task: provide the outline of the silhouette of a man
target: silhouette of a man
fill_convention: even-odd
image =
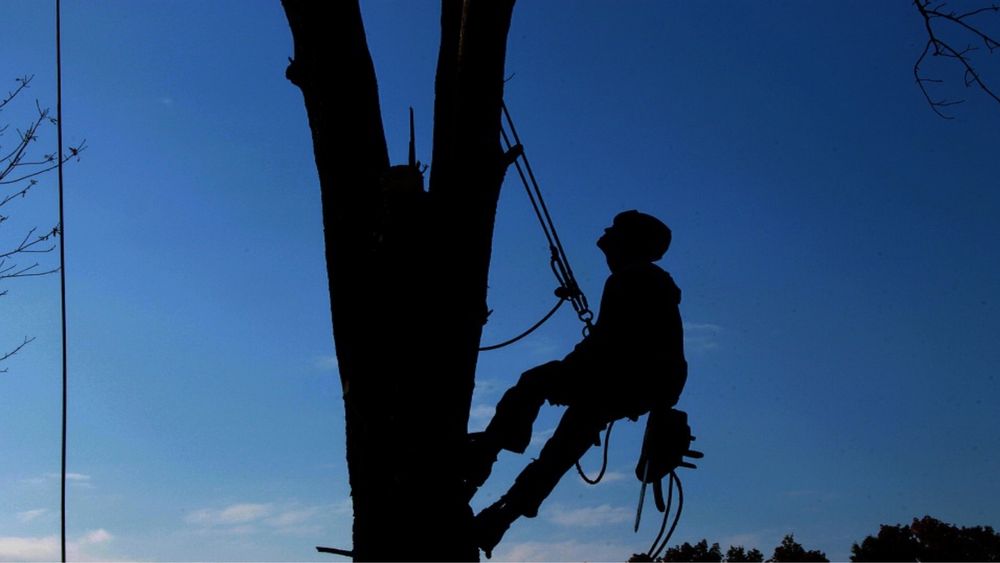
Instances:
[[[532,425],[543,403],[568,406],[555,431],[538,456],[520,474],[506,494],[475,517],[476,540],[488,558],[512,522],[521,516],[533,517],[561,478],[595,442],[599,442],[599,433],[612,421],[626,417],[634,420],[648,412],[667,411],[676,404],[688,375],[683,349],[683,331],[679,308],[681,293],[671,276],[652,262],[660,259],[668,248],[672,237],[669,228],[655,217],[632,210],[618,214],[596,244],[605,254],[611,274],[606,282],[599,309],[599,317],[589,335],[562,360],[550,362],[523,372],[517,384],[506,392],[498,404],[495,415],[485,431],[470,435],[466,484],[473,493],[488,477],[501,448],[523,454],[530,442]]]

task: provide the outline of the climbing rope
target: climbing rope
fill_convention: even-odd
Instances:
[[[503,148],[510,154],[516,155],[513,163],[550,249],[550,267],[559,285],[555,292],[560,301],[545,315],[528,329],[517,336],[493,345],[480,347],[479,351],[495,350],[517,342],[535,331],[554,315],[564,301],[569,301],[580,321],[584,323],[583,335],[588,336],[592,327],[594,315],[590,309],[587,299],[576,280],[537,181],[534,175],[507,107],[502,103],[501,138],[503,142]]]
[[[528,336],[554,315],[566,300],[565,298],[560,298],[554,307],[544,316],[527,330],[516,336],[500,343],[479,348],[479,351],[489,351],[505,347],[518,341]]]
[[[592,325],[593,313],[590,309],[586,297],[578,285],[538,184],[507,106],[503,101],[501,107],[506,127],[501,127],[501,137],[507,151],[520,147],[518,158],[514,160],[515,168],[525,188],[534,211],[549,244],[551,257],[550,263],[558,281],[574,308],[579,318],[584,324],[584,335],[588,334]],[[507,127],[511,131],[509,136],[506,131]]]
[[[500,343],[479,348],[479,352],[499,349],[514,343],[528,336],[540,327],[555,314],[564,302],[570,302],[579,319],[584,325],[582,331],[585,338],[589,335],[593,326],[594,315],[585,295],[577,282],[539,186],[526,155],[512,118],[506,104],[502,102],[501,108],[503,118],[500,131],[504,149],[509,154],[515,155],[513,163],[550,249],[550,268],[560,286],[554,291],[559,300],[553,308],[529,328],[518,335]],[[594,485],[600,482],[606,472],[609,441],[613,421],[609,424],[605,433],[601,467],[596,477],[592,479],[587,476],[579,462],[576,462],[576,469],[582,479],[589,484]]]

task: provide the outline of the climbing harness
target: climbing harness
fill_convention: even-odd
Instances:
[[[555,314],[564,302],[568,301],[572,306],[579,320],[584,324],[583,335],[588,336],[592,327],[594,315],[590,308],[587,299],[576,280],[537,181],[535,177],[506,104],[502,102],[502,121],[500,130],[503,147],[508,155],[512,155],[513,163],[549,246],[550,254],[550,267],[560,286],[554,291],[558,300],[556,305],[537,322],[525,331],[514,337],[499,343],[479,348],[479,351],[495,350],[512,344],[530,335]]]

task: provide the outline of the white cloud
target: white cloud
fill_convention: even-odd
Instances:
[[[67,482],[88,482],[91,480],[91,476],[89,475],[79,473],[67,472],[66,477]],[[60,479],[61,475],[60,473],[46,473],[45,477],[49,479]]]
[[[99,529],[88,532],[78,542],[82,544],[96,544],[105,543],[112,540],[113,538],[112,534],[103,529]]]
[[[470,411],[470,430],[476,431],[484,429],[487,424],[492,418],[495,413],[495,407],[484,404],[477,404],[479,405],[474,405]]]
[[[618,482],[624,480],[630,475],[619,471],[606,471],[598,485],[607,483]],[[579,483],[588,487],[593,486],[588,484],[581,479],[577,479]],[[590,475],[590,477],[596,476],[596,472],[595,475]]]
[[[43,508],[44,509],[37,509],[19,512],[16,515],[18,520],[23,523],[27,523],[32,521],[42,516],[48,512],[48,510]]]
[[[536,357],[554,359],[559,359],[552,356],[564,355],[565,351],[560,354],[563,343],[546,336],[540,336],[530,340],[527,347],[530,354]]]
[[[201,509],[188,514],[185,518],[186,523],[207,526],[225,526],[239,524],[243,524],[261,519],[271,514],[272,508],[269,504],[242,503],[229,506],[219,510]]]
[[[503,382],[497,378],[476,378],[473,394],[473,402],[482,402],[488,398],[498,395],[503,387]]]
[[[336,355],[329,355],[325,356],[316,357],[313,363],[315,368],[322,371],[337,372],[339,369],[339,364]]]
[[[95,487],[91,482],[91,476],[86,474],[69,472],[66,475],[67,483],[71,486],[78,488],[84,488],[89,489]],[[61,480],[61,473],[49,472],[40,476],[27,478],[21,480],[23,483],[35,486],[47,485]]]
[[[553,427],[548,429],[533,433],[530,440],[529,447],[539,446],[545,443],[554,433],[556,427]]]
[[[40,537],[0,537],[0,561],[55,561],[61,558],[59,538],[55,535]]]
[[[583,542],[575,540],[570,540],[559,542],[535,542],[501,543],[495,552],[492,561],[624,561],[638,549],[634,546],[604,542]]]
[[[607,503],[599,506],[570,509],[560,505],[555,505],[544,511],[544,518],[558,525],[570,527],[594,527],[627,522],[634,517],[634,512],[627,508],[621,507],[613,507]]]
[[[158,103],[165,106],[170,106],[174,104],[174,100],[172,97],[166,96],[162,96],[157,99]]]
[[[280,528],[288,528],[306,523],[315,518],[320,513],[320,507],[314,506],[297,509],[285,510],[266,520],[265,523],[273,527]]]
[[[219,514],[219,518],[222,523],[244,523],[262,518],[270,513],[270,506],[261,504],[238,504],[223,509]]]
[[[715,349],[719,347],[718,336],[723,330],[721,326],[709,323],[684,323],[684,335],[685,347],[691,350],[700,352],[704,352]]]
[[[58,561],[61,557],[61,548],[59,536],[54,535],[48,536],[26,537],[9,536],[0,538],[0,561]],[[93,553],[90,549],[112,541],[114,536],[104,529],[96,529],[88,532],[81,537],[67,542],[67,559],[78,561],[99,561],[109,559],[106,555]]]
[[[288,535],[321,534],[334,522],[349,518],[351,513],[351,502],[349,498],[341,502],[325,505],[302,505],[296,502],[282,503],[239,503],[220,508],[203,508],[189,513],[183,518],[187,524],[195,526],[195,533],[202,535],[236,536],[269,533]]]

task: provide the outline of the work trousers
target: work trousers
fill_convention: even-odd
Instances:
[[[553,434],[544,445],[537,459],[533,460],[518,476],[503,500],[523,515],[529,517],[536,516],[541,503],[552,491],[562,477],[583,455],[589,448],[599,442],[600,431],[613,421],[624,416],[611,405],[603,404],[583,388],[584,376],[568,372],[560,362],[552,362],[526,371],[520,378],[517,384],[506,392],[497,405],[496,412],[485,433],[503,449],[523,454],[529,444],[533,423],[545,401],[558,405],[564,404],[568,407]]]

